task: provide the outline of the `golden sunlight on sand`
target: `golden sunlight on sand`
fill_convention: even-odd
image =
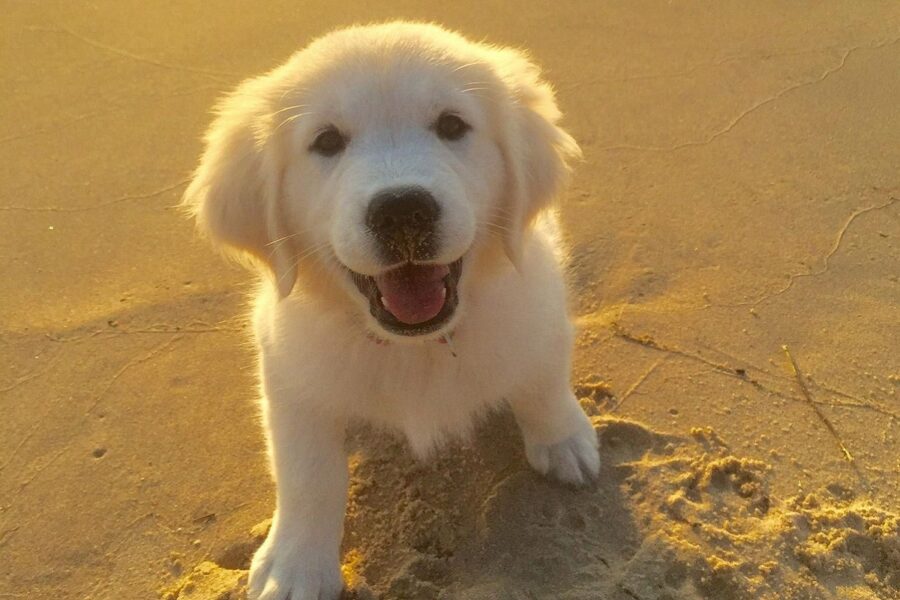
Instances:
[[[472,441],[449,448],[431,463],[416,462],[401,440],[361,426],[350,436],[352,486],[345,528],[343,570],[352,597],[393,599],[740,600],[887,600],[900,598],[900,120],[900,3],[791,3],[605,2],[533,3],[527,10],[504,2],[321,2],[220,3],[216,2],[138,3],[101,0],[93,3],[7,2],[3,24],[0,234],[0,410],[0,598],[223,600],[243,598],[249,560],[268,529],[274,498],[256,406],[255,361],[243,315],[252,277],[215,257],[175,207],[197,159],[214,100],[243,79],[274,66],[313,37],[339,25],[398,17],[437,20],[471,37],[528,48],[556,86],[565,125],[585,151],[561,206],[578,340],[573,378],[577,394],[600,435],[602,468],[597,485],[581,492],[553,485],[528,470],[516,426],[505,413],[491,418]]]

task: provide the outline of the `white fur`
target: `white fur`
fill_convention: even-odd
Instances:
[[[339,552],[348,481],[343,443],[347,421],[359,417],[403,432],[415,453],[425,457],[446,438],[467,433],[476,416],[507,400],[521,428],[529,461],[540,472],[577,485],[599,472],[596,436],[569,387],[572,340],[552,214],[546,210],[566,175],[566,159],[579,153],[575,142],[555,124],[559,116],[550,87],[540,80],[537,68],[518,51],[473,43],[432,24],[394,23],[336,31],[316,41],[270,73],[247,81],[225,99],[207,136],[207,149],[184,199],[204,232],[219,246],[249,258],[271,276],[255,299],[254,326],[261,360],[262,404],[278,495],[273,529],[252,562],[250,596],[264,600],[332,600],[342,589]],[[410,339],[381,329],[344,267],[372,276],[384,270],[363,220],[367,203],[380,189],[412,184],[429,190],[441,206],[438,264],[464,257],[457,312],[441,331]],[[308,151],[318,129],[331,124],[348,133],[351,140],[342,154],[326,158]],[[453,109],[473,127],[466,137],[454,143],[441,140],[430,127],[442,111]],[[438,340],[452,334],[452,350]]]

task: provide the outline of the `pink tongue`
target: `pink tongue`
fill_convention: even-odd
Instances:
[[[425,322],[435,317],[444,306],[446,293],[443,280],[449,273],[449,268],[445,266],[407,265],[392,270],[374,278],[386,309],[398,320],[406,324],[416,324]]]

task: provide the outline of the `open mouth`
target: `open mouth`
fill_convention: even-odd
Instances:
[[[351,271],[352,278],[358,289],[368,299],[371,314],[386,330],[395,334],[409,336],[424,335],[438,330],[451,319],[458,303],[457,287],[462,269],[462,258],[450,264],[442,265],[407,263],[389,270],[377,276],[367,276]]]

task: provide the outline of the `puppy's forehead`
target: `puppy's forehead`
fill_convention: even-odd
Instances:
[[[474,108],[478,98],[488,94],[495,85],[485,65],[475,61],[465,61],[462,57],[440,56],[400,49],[392,51],[370,49],[327,58],[319,63],[318,68],[299,85],[299,93],[307,110],[318,118],[342,127],[352,127],[374,123],[393,124],[412,121],[432,120],[445,110],[465,111]]]
[[[353,122],[378,122],[435,117],[437,112],[451,108],[459,110],[463,107],[447,105],[465,101],[465,90],[469,87],[464,80],[456,78],[450,69],[419,65],[389,65],[377,70],[357,70],[353,73],[338,73],[333,79],[332,85],[327,87],[330,97],[327,105],[320,107],[341,120]]]

